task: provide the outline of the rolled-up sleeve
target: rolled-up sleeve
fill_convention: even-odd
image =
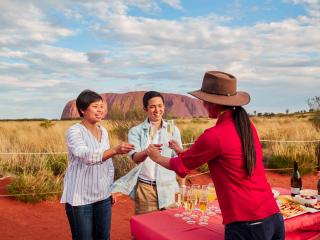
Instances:
[[[87,145],[84,140],[81,132],[78,128],[72,127],[68,129],[66,139],[67,137],[67,145],[70,152],[83,163],[87,165],[91,165],[98,164],[102,163],[102,159],[103,155],[105,149],[101,148],[101,147],[93,149],[90,149]]]
[[[189,171],[198,167],[207,162],[212,160],[221,154],[221,149],[219,139],[214,130],[210,129],[205,131],[195,142],[188,150],[178,155],[178,157],[172,158],[170,160],[170,166],[179,176],[184,177]]]

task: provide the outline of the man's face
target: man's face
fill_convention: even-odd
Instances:
[[[146,111],[149,121],[153,122],[157,122],[162,120],[162,115],[163,117],[165,107],[161,97],[154,97],[148,100],[148,105],[146,109],[143,109]]]

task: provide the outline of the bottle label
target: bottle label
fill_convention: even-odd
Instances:
[[[295,188],[291,187],[291,193],[294,194],[300,194],[300,188]]]

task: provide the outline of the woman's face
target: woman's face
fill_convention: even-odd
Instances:
[[[203,105],[206,109],[208,113],[208,116],[211,118],[216,118],[218,117],[221,110],[221,105],[216,104],[207,102],[205,101],[203,101]]]
[[[100,122],[107,112],[106,109],[105,104],[103,103],[104,102],[100,100],[90,104],[86,110],[82,111],[84,119],[92,123],[95,123]]]
[[[165,107],[161,97],[154,97],[150,99],[149,98],[147,107],[145,110],[147,114],[149,121],[154,122],[158,122],[162,120],[162,115],[163,117]]]

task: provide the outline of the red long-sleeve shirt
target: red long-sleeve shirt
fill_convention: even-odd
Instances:
[[[270,185],[267,181],[262,160],[262,149],[255,127],[251,123],[254,139],[254,144],[256,152],[256,166],[252,176],[248,176],[246,173],[241,141],[239,137],[232,118],[232,110],[229,110],[220,116],[215,126],[206,130],[187,151],[183,152],[176,157],[170,159],[171,168],[179,175],[183,177],[191,170],[207,162],[213,182],[215,186],[217,195],[223,218],[223,223],[228,224],[237,221],[252,221],[261,219],[272,215],[280,211],[273,196]]]

